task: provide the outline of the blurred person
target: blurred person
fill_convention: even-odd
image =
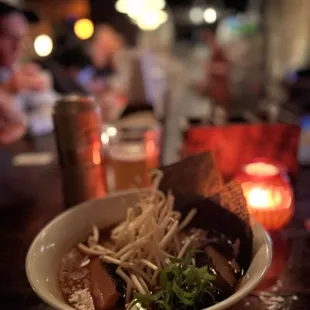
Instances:
[[[26,116],[22,110],[28,109],[25,106],[26,102],[31,103],[35,101],[41,102],[51,98],[51,94],[46,92],[51,89],[51,81],[47,75],[43,73],[41,69],[38,65],[30,63],[29,64],[17,65],[21,55],[22,43],[28,33],[28,24],[37,22],[38,18],[36,14],[32,12],[23,10],[4,1],[0,1],[0,107],[0,143],[10,143],[20,138],[27,131]],[[40,93],[42,98],[37,98]]]
[[[125,48],[125,44],[122,35],[115,30],[112,26],[106,25],[98,25],[95,30],[95,34],[90,43],[89,50],[89,54],[91,65],[87,66],[78,73],[77,78],[77,82],[84,87],[84,89],[95,96],[101,107],[103,119],[105,121],[113,121],[118,118],[121,112],[126,105],[127,99],[126,101],[127,76],[131,51]]]
[[[7,144],[17,140],[23,136],[25,132],[27,127],[27,123],[25,115],[19,110],[15,103],[15,98],[7,92],[0,88],[0,144]]]
[[[22,48],[22,44],[28,33],[28,23],[34,23],[38,21],[38,17],[32,12],[22,10],[3,1],[0,1],[0,77],[1,87],[14,92],[24,88],[28,88],[41,89],[45,86],[38,78],[39,67],[34,64],[27,64],[23,66],[17,67],[18,60],[20,59]]]
[[[201,83],[197,88],[199,93],[209,96],[215,106],[220,108],[227,112],[231,100],[230,95],[229,83],[230,77],[230,64],[228,59],[224,51],[218,43],[213,32],[209,31],[202,32],[202,39],[207,43],[210,48],[211,52],[211,56],[207,66],[207,75],[206,80]]]
[[[112,27],[108,25],[101,25],[96,28],[96,31],[94,37],[92,41],[90,55],[94,66],[96,70],[97,75],[102,76],[107,76],[115,72],[116,68],[116,59],[117,55],[124,47],[124,41],[121,35]]]
[[[96,27],[95,34],[91,42],[89,52],[90,59],[92,64],[81,71],[78,77],[78,81],[86,87],[91,92],[96,94],[104,91],[108,86],[107,80],[117,73],[119,71],[118,60],[125,46],[123,38],[112,26],[106,25],[100,25]]]
[[[229,61],[224,51],[218,43],[213,32],[209,31],[202,32],[202,39],[207,43],[209,47],[211,52],[211,56],[207,66],[208,75],[207,78],[207,85],[204,83],[202,86],[202,90],[209,94],[214,103],[227,108],[229,101],[229,75],[230,71],[229,65]]]

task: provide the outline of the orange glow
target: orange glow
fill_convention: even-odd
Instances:
[[[243,172],[238,178],[239,182],[242,184],[243,192],[247,202],[249,213],[261,224],[267,229],[272,230],[276,230],[281,228],[288,223],[292,216],[293,212],[292,199],[293,201],[293,194],[289,183],[280,166],[259,162],[248,165],[244,167]]]
[[[281,192],[277,191],[272,191],[272,190],[267,188],[267,189],[257,187],[253,187],[246,193],[245,193],[248,204],[253,208],[274,208],[280,205],[282,200]]]
[[[262,162],[256,162],[258,163],[253,163],[249,164],[244,167],[244,170],[247,174],[255,176],[260,176],[265,177],[274,176],[280,173],[280,169],[274,165]]]
[[[101,162],[101,155],[100,151],[96,150],[94,150],[93,153],[93,162],[95,165],[99,165]]]
[[[155,136],[158,134],[151,131],[149,131],[146,133],[145,142],[145,147],[147,159],[147,165],[150,170],[158,168],[159,160],[159,151],[158,147],[157,142],[158,137]]]
[[[86,40],[90,38],[94,33],[94,25],[92,21],[88,19],[79,19],[74,25],[74,31],[77,37],[82,40]]]

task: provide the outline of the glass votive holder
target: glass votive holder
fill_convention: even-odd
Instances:
[[[283,169],[278,163],[271,163],[265,160],[256,160],[258,161],[245,165],[237,179],[241,183],[248,207],[249,212],[266,230],[279,230],[289,222],[293,214],[293,192],[285,169]]]

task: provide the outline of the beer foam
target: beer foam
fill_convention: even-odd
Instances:
[[[127,144],[121,144],[113,146],[110,147],[110,151],[109,153],[111,158],[122,161],[138,161],[145,160],[146,158],[146,152],[144,146],[145,145],[129,143]]]

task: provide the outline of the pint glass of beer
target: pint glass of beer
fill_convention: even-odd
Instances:
[[[150,128],[122,127],[117,129],[116,135],[110,140],[108,153],[109,163],[113,177],[113,188],[116,190],[122,190],[130,188],[136,188],[151,186],[151,178],[150,171],[158,167],[159,161],[159,153],[160,131],[156,128]]]

